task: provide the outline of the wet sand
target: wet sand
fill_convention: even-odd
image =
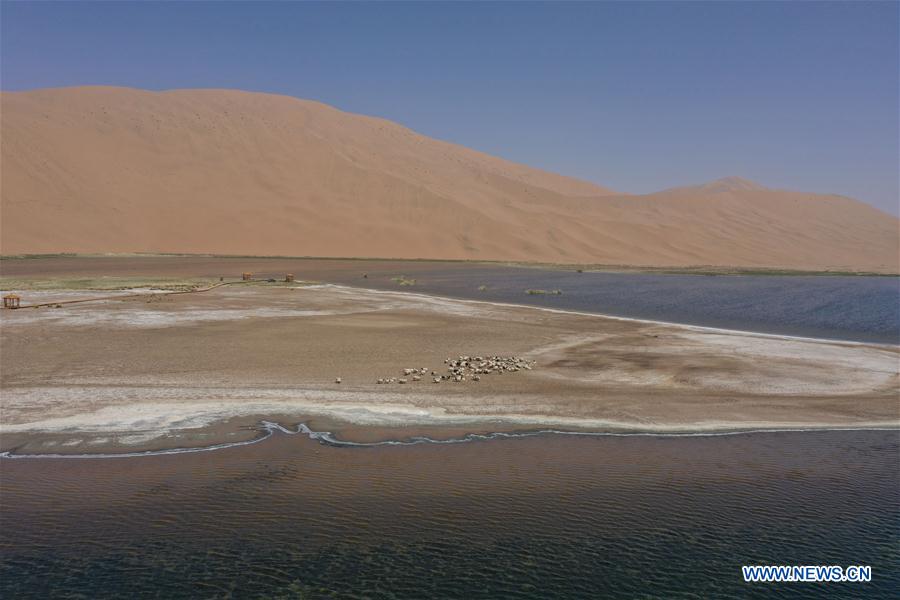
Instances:
[[[128,449],[197,446],[254,438],[261,418],[289,424],[303,422],[350,439],[368,440],[426,435],[449,438],[468,432],[553,429],[602,431],[699,432],[763,429],[894,427],[898,426],[898,347],[801,339],[663,324],[531,308],[326,285],[255,285],[223,288],[203,294],[120,299],[65,307],[2,312],[2,450],[73,453]],[[444,374],[446,357],[514,355],[537,361],[533,370],[483,376],[481,381],[431,383],[431,376],[406,384],[377,385],[377,378],[400,376],[403,368],[425,368]],[[74,297],[79,290],[28,292],[31,301]]]

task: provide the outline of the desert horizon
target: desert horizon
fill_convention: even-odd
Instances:
[[[152,92],[130,88],[91,86],[0,93],[0,131],[3,141],[2,254],[89,253],[165,253],[513,261],[651,267],[724,267],[893,273],[900,271],[900,220],[851,198],[771,189],[737,176],[648,194],[617,193],[602,186],[500,159],[450,143],[428,138],[387,120],[348,113],[320,103],[286,96],[217,89]]]

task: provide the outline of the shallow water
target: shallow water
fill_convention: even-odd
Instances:
[[[893,597],[900,584],[900,435],[894,431],[765,433],[703,438],[539,436],[444,445],[331,447],[303,437],[278,435],[258,444],[212,452],[122,459],[73,459],[3,460],[2,541],[0,545],[0,589],[4,597],[361,597],[408,598],[759,597]],[[872,584],[743,584],[741,564],[861,564],[873,566]]]

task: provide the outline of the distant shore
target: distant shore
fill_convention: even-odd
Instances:
[[[740,275],[779,276],[874,276],[893,277],[900,276],[900,272],[857,270],[838,267],[821,270],[812,270],[762,266],[757,267],[695,265],[682,266],[670,265],[636,265],[614,264],[529,262],[520,261],[419,258],[313,256],[283,256],[175,253],[62,253],[0,255],[0,269],[4,261],[55,259],[130,258],[211,258],[274,261],[287,260],[348,261],[489,265],[571,271],[581,271],[666,274],[686,274],[715,276]]]
[[[34,305],[33,291],[82,290],[101,296],[106,292],[150,287],[168,291],[186,291],[239,280],[247,272],[255,280],[276,280],[269,285],[285,285],[286,274],[307,282],[324,282],[369,289],[415,292],[435,296],[534,306],[644,320],[814,338],[900,344],[900,310],[896,309],[900,288],[899,277],[825,274],[793,275],[732,274],[719,276],[696,273],[568,269],[537,265],[447,261],[416,261],[218,257],[214,256],[100,255],[85,257],[7,259],[0,261],[0,290],[19,293],[22,305]],[[837,312],[839,305],[854,308]]]

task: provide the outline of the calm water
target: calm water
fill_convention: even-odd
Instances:
[[[456,266],[421,270],[400,265],[395,271],[416,279],[415,286],[401,287],[391,279],[394,273],[374,272],[367,279],[341,272],[328,280],[381,289],[396,289],[463,298],[517,303],[638,318],[780,334],[895,344],[900,343],[900,277],[817,276],[717,276],[616,273],[583,273],[524,268],[486,267],[463,269]],[[527,295],[527,289],[561,290],[563,295]]]
[[[222,597],[313,598],[578,598],[601,597],[730,598],[896,598],[900,583],[900,440],[898,432],[813,432],[682,438],[546,436],[444,445],[362,448],[330,447],[302,437],[280,435],[256,445],[205,453],[120,459],[75,459],[3,460],[2,541],[0,545],[0,591],[4,598]],[[746,564],[870,564],[873,568],[872,584],[743,584],[739,566]]]

